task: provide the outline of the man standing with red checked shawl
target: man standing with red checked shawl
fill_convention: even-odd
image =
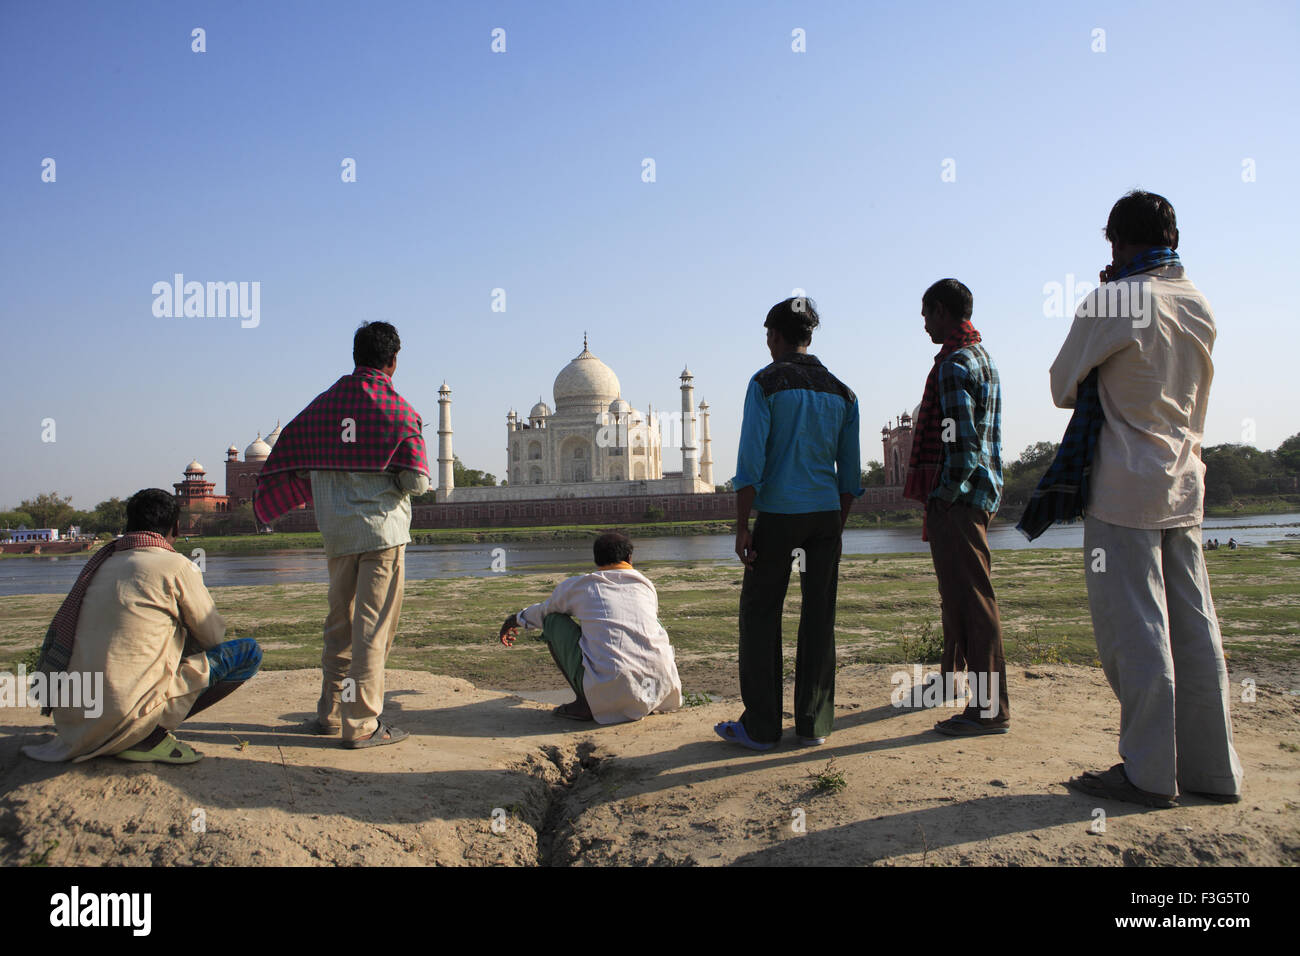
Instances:
[[[384,669],[398,627],[404,587],[404,549],[410,541],[411,498],[429,490],[429,471],[421,419],[391,384],[401,343],[395,328],[386,322],[363,323],[353,339],[354,372],[341,378],[286,426],[258,478],[253,507],[258,520],[266,524],[302,503],[313,503],[329,563],[329,611],[324,627],[323,680],[316,718],[308,722],[308,731],[328,736],[342,732],[343,746],[354,749],[398,743],[409,735],[383,721]]]
[[[936,724],[935,730],[951,737],[1006,733],[1009,727],[1009,709],[999,611],[992,584],[987,527],[1000,502],[1002,483],[1000,427],[1001,409],[1000,382],[996,367],[971,322],[973,298],[967,286],[952,278],[938,281],[923,294],[922,311],[927,335],[942,347],[931,370],[917,417],[904,495],[926,504],[923,536],[930,544],[941,598],[944,645],[942,675],[945,698],[962,696],[955,689],[957,672],[965,669],[974,695],[963,713]]]

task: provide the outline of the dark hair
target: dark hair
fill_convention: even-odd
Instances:
[[[126,504],[126,526],[123,533],[136,532],[153,532],[164,536],[176,529],[180,511],[179,499],[173,494],[157,488],[142,489],[130,497]]]
[[[618,532],[608,532],[601,535],[594,541],[593,549],[595,564],[601,566],[630,560],[633,550],[633,543],[628,536]]]
[[[923,295],[922,302],[923,308],[937,303],[943,306],[952,318],[958,321],[969,320],[973,313],[973,297],[969,288],[955,278],[945,278],[931,285]]]
[[[805,345],[811,342],[812,333],[820,324],[819,317],[814,301],[805,295],[786,299],[771,308],[766,317],[763,327],[772,329],[779,333],[786,342],[793,346]]]
[[[1124,196],[1113,205],[1104,232],[1104,237],[1110,242],[1123,245],[1134,245],[1148,248],[1167,247],[1176,251],[1178,244],[1178,232],[1174,209],[1167,199],[1159,195],[1135,189]]]
[[[354,336],[353,358],[355,365],[382,369],[391,364],[401,347],[399,336],[394,326],[385,322],[366,322],[360,326]]]

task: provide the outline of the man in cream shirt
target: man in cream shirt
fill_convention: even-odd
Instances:
[[[1216,332],[1210,304],[1187,277],[1176,253],[1178,234],[1173,208],[1163,196],[1135,191],[1117,201],[1105,229],[1112,248],[1112,265],[1102,272],[1102,286],[1083,302],[1050,373],[1053,398],[1058,407],[1073,408],[1079,384],[1096,368],[1103,420],[1093,459],[1091,484],[1085,507],[1085,564],[1090,606],[1100,661],[1121,706],[1119,753],[1124,761],[1105,772],[1090,772],[1069,782],[1085,793],[1158,807],[1170,806],[1181,790],[1224,803],[1239,801],[1242,771],[1232,740],[1226,666],[1201,545],[1204,488],[1201,449],[1213,367],[1211,354]]]
[[[630,565],[633,543],[623,534],[611,532],[596,538],[593,549],[598,571],[564,580],[547,599],[510,616],[500,628],[501,644],[512,647],[520,628],[540,629],[554,659],[577,696],[576,700],[555,709],[556,715],[606,724],[637,720],[653,712],[678,710],[682,705],[681,685],[672,647],[658,617],[657,593],[652,583]]]

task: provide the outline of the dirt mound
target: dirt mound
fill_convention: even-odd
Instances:
[[[1069,775],[1114,764],[1119,709],[1099,670],[1061,665],[1010,669],[1014,729],[1006,736],[952,741],[929,731],[943,711],[894,707],[890,700],[894,667],[858,665],[839,672],[836,729],[825,747],[802,749],[789,741],[771,753],[750,754],[717,741],[711,726],[739,714],[738,700],[719,701],[630,724],[599,727],[556,719],[545,704],[476,689],[465,681],[409,671],[390,671],[385,715],[413,737],[399,746],[349,752],[330,739],[293,732],[315,703],[317,671],[268,672],[179,732],[207,757],[190,767],[145,766],[104,759],[69,766],[37,763],[18,751],[53,728],[36,710],[4,710],[0,738],[0,862],[8,865],[252,865],[887,864],[1281,865],[1300,863],[1300,695],[1260,682],[1253,702],[1234,702],[1234,729],[1246,773],[1244,802],[1227,806],[1192,798],[1174,810],[1154,811],[1087,798],[1062,786]]]

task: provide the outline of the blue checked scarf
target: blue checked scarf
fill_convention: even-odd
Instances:
[[[1016,527],[1032,542],[1054,523],[1076,521],[1082,517],[1088,499],[1092,462],[1104,418],[1099,392],[1099,370],[1095,367],[1078,386],[1075,408],[1053,462],[1040,481]],[[1108,281],[1114,281],[1157,268],[1181,264],[1178,255],[1170,248],[1161,247],[1148,250],[1125,265]]]

